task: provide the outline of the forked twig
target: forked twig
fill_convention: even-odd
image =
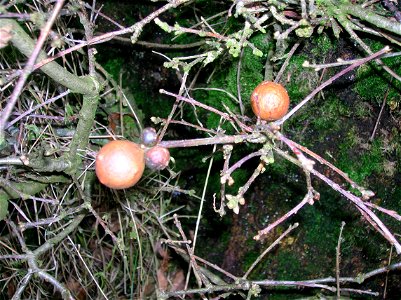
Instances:
[[[268,248],[264,250],[262,254],[260,254],[256,260],[251,265],[243,276],[243,277],[241,278],[246,279],[256,266],[263,258],[266,254],[278,244],[279,244],[281,240],[291,232],[291,231],[299,226],[299,223],[296,223],[292,225],[273,242]]]

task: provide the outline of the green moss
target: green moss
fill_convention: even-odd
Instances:
[[[312,68],[307,68],[303,67],[303,63],[306,61],[313,63],[326,60],[329,52],[336,48],[336,40],[324,33],[311,38],[305,46],[303,53],[309,53],[307,54],[296,54],[291,59],[285,73],[284,78],[290,78],[290,79],[286,86],[292,103],[297,103],[310,93],[316,86],[317,82],[319,82],[319,73]]]
[[[277,266],[277,280],[299,280],[304,279],[302,276],[302,268],[301,263],[297,254],[292,251],[288,250],[284,250],[279,252],[276,257],[278,265]]]
[[[116,57],[114,58],[110,58],[103,66],[108,73],[112,76],[112,78],[118,82],[120,78],[120,73],[125,63],[124,64],[124,59],[121,57]]]
[[[242,269],[244,273],[245,274],[251,266],[256,260],[259,256],[261,254],[255,251],[250,251],[248,252],[247,252],[243,259],[241,263],[242,265]],[[266,263],[266,262],[262,260],[256,267],[256,269],[250,273],[250,277],[247,279],[258,279],[258,273],[259,275],[258,269],[260,270],[264,268]],[[250,241],[250,249],[254,249],[254,243],[253,239],[251,243]]]
[[[306,55],[296,55],[291,58],[289,65],[286,70],[286,76],[290,76],[291,80],[286,84],[286,88],[289,94],[292,103],[297,103],[310,93],[313,89],[318,81],[318,74],[311,68],[304,68],[302,65],[304,62],[309,60]]]
[[[254,55],[249,47],[247,46],[242,57],[240,78],[242,103],[247,110],[250,111],[250,106],[249,99],[252,92],[256,85],[263,80],[265,57],[259,57]],[[213,77],[208,87],[222,89],[233,95],[237,95],[237,81],[238,59],[229,59],[225,64],[220,67]],[[239,103],[230,97],[226,93],[219,91],[197,91],[193,94],[197,100],[210,106],[220,110],[226,112],[225,106],[229,108],[234,113],[238,114],[240,111]],[[264,53],[266,54],[271,45],[266,39],[266,35],[261,34],[257,34],[249,40]],[[212,113],[207,112],[199,112],[202,121],[206,119],[207,128],[215,128],[219,125],[220,117]],[[223,126],[223,129],[233,132],[231,126]]]
[[[384,155],[382,149],[382,141],[378,139],[374,140],[369,149],[366,150],[360,149],[359,141],[357,134],[355,127],[353,130],[349,131],[343,143],[339,147],[340,152],[338,156],[338,167],[348,174],[350,178],[360,184],[366,183],[366,180],[371,176],[375,174],[380,174],[383,170]]]
[[[326,99],[321,99],[317,105],[313,108],[314,115],[311,121],[311,125],[313,125],[316,130],[323,131],[337,131],[344,127],[344,117],[349,117],[351,114],[350,108],[340,99],[333,95],[327,95]],[[319,134],[319,136],[324,137],[324,134]]]
[[[384,70],[375,63],[368,63],[370,64],[365,64],[359,67],[357,71],[357,79],[355,87],[355,91],[360,95],[362,99],[375,103],[382,103],[384,97],[387,97],[387,102],[395,101],[399,101],[399,95],[401,92],[401,84],[399,81],[395,80]],[[397,56],[382,59],[385,64],[397,74],[401,73],[401,57]],[[384,46],[381,42],[377,41],[366,40],[367,43],[373,51],[377,51],[383,48]]]
[[[332,198],[330,199],[325,198],[323,203],[317,203],[313,206],[309,206],[305,208],[302,214],[302,220],[301,224],[305,228],[304,235],[305,253],[310,260],[308,261],[326,261],[325,267],[311,263],[306,267],[305,274],[319,276],[316,274],[323,274],[332,269],[331,258],[335,257],[335,248],[337,244],[337,235],[334,233],[339,231],[340,225],[340,221],[338,221],[330,214],[330,210],[334,209],[338,209],[338,202],[335,208],[329,206],[333,205],[336,200]]]
[[[292,58],[287,68],[287,75],[291,75],[291,80],[286,84],[286,88],[290,97],[291,101],[296,103],[303,99],[311,91],[312,85],[315,79],[315,72],[310,72],[311,69],[303,69],[302,64],[307,60],[308,60],[307,56],[303,55],[297,55]]]
[[[353,113],[357,118],[361,119],[365,119],[372,116],[372,111],[369,106],[369,104],[361,100],[360,101],[356,101],[354,108]]]
[[[314,59],[325,58],[329,52],[336,48],[337,46],[336,40],[335,40],[325,33],[315,36],[312,40],[312,48],[311,52],[314,58]]]

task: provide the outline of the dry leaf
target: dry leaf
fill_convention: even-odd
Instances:
[[[158,288],[163,291],[167,290],[168,285],[168,281],[165,272],[159,268],[157,271],[157,276]]]
[[[185,278],[183,270],[180,269],[174,273],[172,280],[172,284],[171,291],[175,291],[184,289],[185,285]]]

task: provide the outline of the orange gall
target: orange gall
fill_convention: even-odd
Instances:
[[[289,108],[289,97],[287,92],[285,88],[280,84],[269,81],[264,81],[257,86],[254,90],[251,96],[251,106],[253,111],[256,116],[263,120],[270,121],[278,120],[284,116],[287,112]]]
[[[129,141],[123,140],[116,140],[108,143],[101,148],[97,155],[95,162],[95,168],[96,174],[100,182],[106,186],[113,189],[123,189],[131,187],[137,183],[142,176],[145,166],[144,150],[139,145]]]

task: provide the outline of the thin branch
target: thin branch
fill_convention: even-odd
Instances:
[[[257,232],[259,233],[253,238],[256,240],[260,240],[263,236],[267,234],[274,228],[286,220],[292,215],[297,213],[302,207],[310,202],[313,197],[310,193],[307,193],[301,202],[277,220],[274,222],[270,224],[265,228]]]
[[[275,122],[276,125],[281,125],[287,120],[308,102],[322,90],[331,84],[336,80],[361,65],[368,62],[368,61],[376,59],[382,55],[390,51],[390,48],[387,46],[379,51],[365,58],[355,62],[355,63],[344,69],[327,80],[318,87],[307,96],[298,104],[292,109],[281,119]]]
[[[202,108],[206,110],[210,111],[218,115],[219,115],[226,120],[231,120],[229,114],[222,112],[212,107],[202,103],[192,98],[183,97],[183,96],[172,93],[161,89],[159,92],[162,94],[168,95],[174,97],[178,100],[183,101]]]
[[[299,226],[299,223],[296,223],[292,225],[273,242],[268,248],[264,250],[262,254],[260,254],[256,260],[251,265],[243,276],[243,277],[241,278],[246,279],[256,266],[270,250],[272,250],[275,246],[279,244],[281,240],[291,232],[291,231]]]
[[[15,118],[7,124],[6,129],[10,127],[19,121],[27,116],[31,113],[40,108],[56,101],[57,100],[62,98],[70,93],[70,90],[68,90],[64,92],[41,103],[31,108],[25,112],[21,114],[17,117]]]
[[[248,140],[252,139],[252,137],[259,137],[259,134],[242,134],[244,135],[224,136],[219,136],[207,138],[203,138],[183,140],[179,140],[161,141],[159,144],[160,146],[168,148],[194,147],[206,145],[223,144],[233,144],[242,143]]]

